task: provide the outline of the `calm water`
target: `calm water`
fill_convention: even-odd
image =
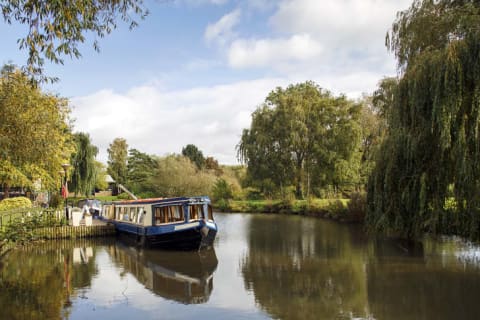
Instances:
[[[112,240],[50,242],[30,249],[12,251],[0,263],[0,319],[478,319],[480,312],[480,247],[467,244],[457,239],[426,240],[413,246],[398,241],[368,239],[359,227],[342,225],[318,219],[292,216],[270,215],[216,214],[220,231],[213,250],[187,253],[138,250],[118,241]]]

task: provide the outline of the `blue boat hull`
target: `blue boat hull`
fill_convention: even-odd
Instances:
[[[154,227],[144,227],[136,226],[131,224],[114,221],[118,234],[123,237],[134,241],[136,245],[148,248],[157,248],[167,250],[197,250],[206,247],[212,246],[217,232],[216,225],[211,223],[199,222],[166,226]]]

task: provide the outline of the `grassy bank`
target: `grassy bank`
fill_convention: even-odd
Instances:
[[[364,217],[364,206],[360,203],[361,199],[314,199],[310,200],[295,200],[291,201],[277,200],[233,200],[225,201],[221,200],[213,204],[218,211],[228,212],[251,213],[295,214],[300,215],[313,216],[333,219],[344,222],[362,222]]]

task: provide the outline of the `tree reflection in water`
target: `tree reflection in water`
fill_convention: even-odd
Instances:
[[[254,292],[257,303],[275,318],[286,319],[328,319],[352,314],[358,316],[368,316],[369,312],[366,308],[367,293],[363,251],[358,248],[366,241],[359,232],[325,222],[319,223],[316,219],[302,218],[277,219],[267,216],[255,216],[251,218],[249,238],[249,251],[242,264],[242,269],[246,287]]]
[[[20,249],[11,250],[2,261],[2,267],[0,271],[0,307],[3,319],[58,319],[67,318],[70,312],[72,296],[76,296],[76,289],[90,286],[91,280],[98,272],[94,263],[95,253],[92,249],[92,244],[87,241],[59,241],[54,243],[50,242]],[[91,255],[85,260],[79,262],[74,260],[74,252],[75,248],[83,250],[90,248]]]
[[[392,239],[373,240],[366,237],[360,227],[347,226],[309,218],[251,215],[248,238],[248,251],[241,264],[246,288],[254,293],[257,304],[274,318],[283,319],[331,319],[335,318],[356,319],[477,319],[480,308],[476,300],[480,293],[480,271],[478,259],[466,263],[456,257],[465,243],[459,241],[426,239],[422,242],[413,243]]]

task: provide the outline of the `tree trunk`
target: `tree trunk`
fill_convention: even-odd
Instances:
[[[10,185],[8,184],[4,184],[4,199],[9,198],[9,193]]]
[[[296,172],[297,170],[296,177],[296,198],[301,200],[302,198],[303,200],[303,159],[301,158],[300,157],[297,161],[297,165]]]

